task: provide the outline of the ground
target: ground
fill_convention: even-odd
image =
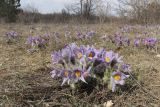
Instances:
[[[125,26],[120,24],[94,24],[78,25],[51,24],[35,24],[31,25],[15,24],[0,24],[0,106],[5,107],[70,107],[91,107],[101,105],[106,102],[110,100],[114,103],[113,107],[160,107],[160,65],[160,58],[156,56],[160,53],[160,49],[156,50],[147,50],[147,48],[143,47],[136,48],[132,46],[124,47],[119,49],[111,43],[104,39],[100,39],[104,34],[109,35],[113,35],[119,31],[120,27]],[[132,66],[132,73],[136,76],[135,81],[133,78],[133,84],[125,89],[120,93],[112,93],[111,91],[104,87],[98,90],[96,88],[92,90],[92,92],[88,94],[86,91],[79,91],[73,92],[68,85],[61,86],[61,79],[52,79],[50,73],[52,69],[51,56],[51,52],[55,50],[61,49],[65,44],[75,42],[78,44],[88,44],[93,45],[96,47],[104,47],[108,50],[112,49],[122,55],[124,60]],[[60,37],[57,42],[53,41],[49,44],[46,50],[36,52],[31,54],[27,52],[28,48],[25,43],[26,39],[29,35],[39,35],[48,33],[52,36],[54,32],[60,32]],[[135,37],[136,33],[133,32],[137,31],[140,34],[144,32],[148,32],[151,36],[156,37],[160,37],[160,30],[155,29],[154,26],[150,26],[145,29],[135,29],[131,32],[126,35],[131,38]],[[83,40],[75,39],[77,29],[81,29],[83,31],[90,29],[96,31],[96,37],[94,37],[90,40]],[[13,30],[19,33],[20,39],[15,43],[9,44],[8,45],[4,39],[5,32],[11,31]],[[64,30],[71,31],[72,39],[68,38],[64,38]],[[140,28],[139,25],[133,25],[138,27],[136,28]],[[160,44],[156,45],[159,49]]]

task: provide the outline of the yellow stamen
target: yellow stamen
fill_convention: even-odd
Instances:
[[[122,77],[118,74],[114,75],[113,78],[117,81],[119,81],[121,78]]]
[[[108,57],[106,57],[105,60],[106,62],[110,62],[110,58]]]
[[[93,56],[92,52],[91,54],[90,52],[88,57],[92,58]]]
[[[68,77],[69,74],[68,71],[65,71],[64,74],[65,77]]]
[[[82,53],[78,53],[77,55],[78,59],[82,58],[83,54],[82,56]]]
[[[76,72],[75,70],[75,75],[77,78],[81,76],[81,72],[77,70]]]

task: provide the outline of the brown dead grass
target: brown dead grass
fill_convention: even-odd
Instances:
[[[100,40],[99,37],[106,33],[107,35],[113,34],[119,29],[115,24],[105,25],[79,25],[81,29],[85,31],[87,28],[91,29],[96,30],[98,35],[91,41],[67,40],[60,38],[60,42],[54,46],[50,46],[46,51],[42,51],[35,53],[31,54],[27,53],[25,44],[25,40],[30,33],[31,35],[30,31],[33,31],[35,35],[42,34],[48,32],[52,34],[55,32],[59,32],[62,36],[64,33],[64,29],[68,30],[72,32],[72,35],[75,35],[75,30],[77,29],[77,25],[69,25],[65,29],[64,25],[48,25],[42,24],[30,25],[13,24],[9,25],[0,25],[0,60],[0,106],[9,107],[28,107],[32,106],[37,107],[83,107],[97,105],[101,104],[112,99],[115,107],[159,107],[160,101],[153,96],[157,96],[160,100],[160,79],[159,80],[160,72],[160,58],[155,57],[160,51],[160,49],[157,53],[143,49],[136,49],[131,46],[126,48],[123,48],[118,51],[120,54],[124,56],[124,60],[132,65],[133,74],[138,74],[137,82],[141,84],[140,87],[135,81],[132,86],[128,87],[128,91],[125,90],[121,93],[112,93],[103,86],[100,90],[94,89],[92,93],[88,95],[85,91],[83,92],[73,92],[68,86],[60,87],[61,82],[62,81],[58,79],[54,80],[50,77],[50,73],[52,66],[50,57],[51,51],[55,50],[62,48],[64,44],[73,42],[77,42],[79,44],[92,44],[98,47],[105,47],[108,49],[116,49],[116,47],[110,44],[103,40]],[[15,30],[21,35],[21,40],[17,43],[9,45],[3,41],[3,36],[6,32],[11,30]]]

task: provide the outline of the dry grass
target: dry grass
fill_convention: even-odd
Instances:
[[[0,106],[5,107],[63,107],[61,106],[68,107],[80,107],[80,106],[84,107],[89,106],[93,107],[93,105],[97,104],[101,104],[112,99],[115,107],[160,107],[160,100],[156,99],[155,96],[160,99],[160,78],[159,80],[160,72],[160,58],[155,57],[160,51],[159,49],[157,53],[154,51],[149,51],[142,47],[143,48],[136,49],[131,46],[122,48],[117,52],[124,56],[124,60],[132,65],[133,74],[138,75],[137,80],[133,82],[133,85],[126,87],[128,90],[124,89],[121,93],[112,93],[104,87],[99,90],[93,89],[93,92],[88,95],[85,91],[81,92],[78,91],[74,92],[67,86],[61,87],[61,80],[53,80],[50,75],[51,68],[52,68],[50,55],[52,50],[56,50],[62,48],[64,44],[75,42],[79,44],[92,44],[98,47],[104,47],[108,49],[116,50],[116,47],[106,41],[100,39],[98,38],[104,34],[112,35],[119,29],[115,24],[99,25],[78,25],[84,32],[87,28],[92,29],[97,31],[97,36],[91,40],[84,40],[84,41],[73,39],[66,39],[63,37],[60,38],[58,44],[52,43],[50,45],[46,50],[31,54],[27,53],[27,50],[25,45],[25,41],[32,28],[34,34],[37,35],[47,33],[53,34],[53,32],[58,32],[63,36],[65,29],[71,31],[72,35],[75,35],[75,30],[78,29],[77,25],[69,25],[65,27],[62,25],[47,25],[43,24],[29,25],[22,25],[18,24],[14,25],[9,25],[0,25],[0,75]],[[3,41],[3,36],[6,31],[14,30],[18,32],[21,36],[20,40],[16,43],[9,45]],[[133,33],[127,36],[133,37]],[[137,82],[142,85],[140,87]]]

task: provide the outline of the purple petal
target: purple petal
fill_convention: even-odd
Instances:
[[[68,78],[63,78],[63,80],[61,86],[63,86],[68,80]]]

